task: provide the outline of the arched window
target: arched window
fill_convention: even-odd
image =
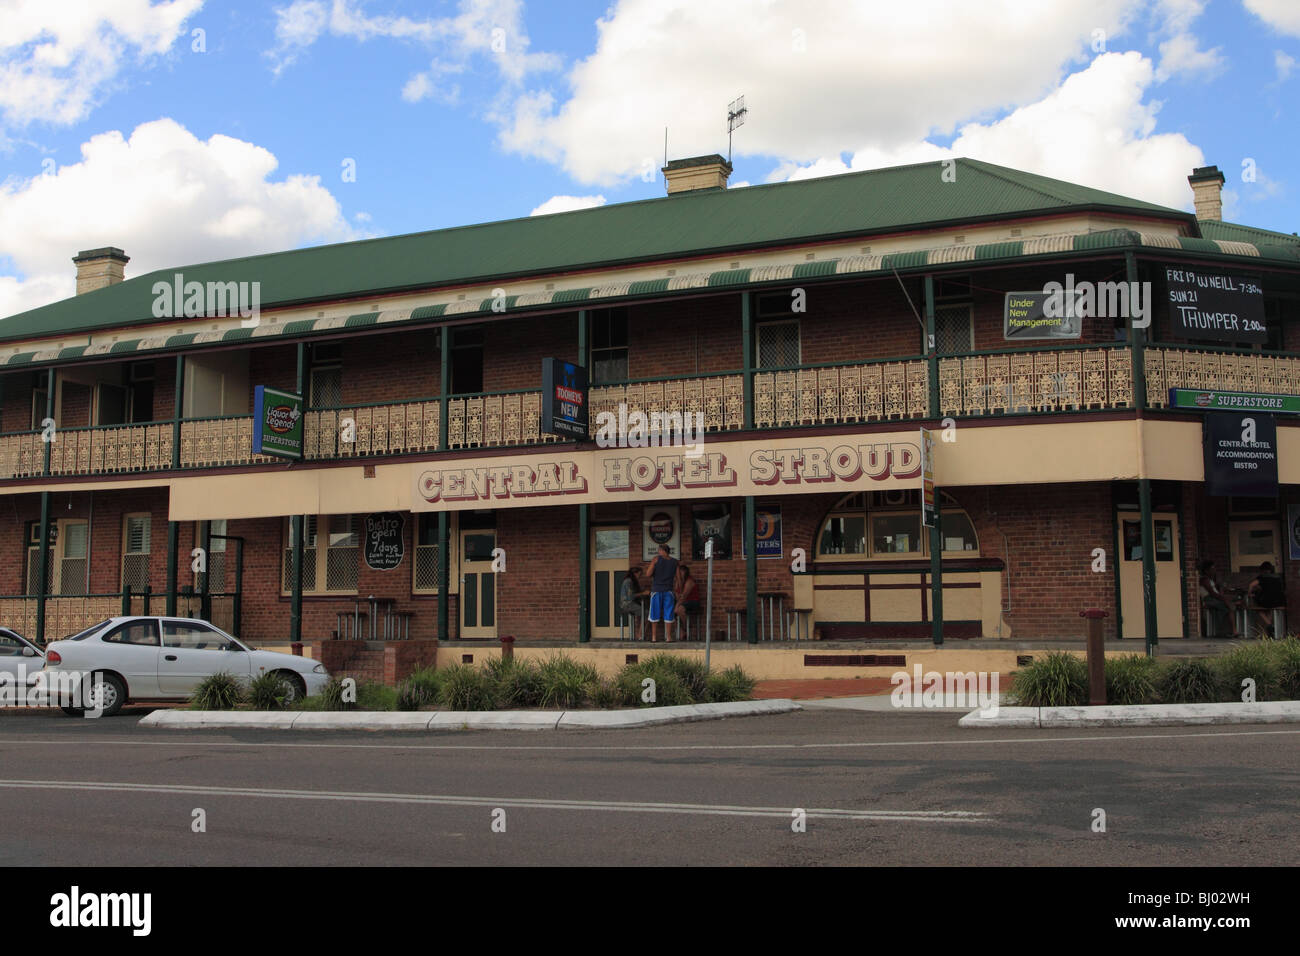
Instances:
[[[831,509],[819,530],[816,554],[818,559],[843,560],[914,560],[929,556],[929,529],[922,526],[919,488],[857,493],[844,498]],[[942,499],[941,522],[945,557],[976,557],[980,554],[978,540],[969,517],[947,494],[940,492]]]

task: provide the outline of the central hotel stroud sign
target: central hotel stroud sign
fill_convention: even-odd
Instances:
[[[695,499],[754,495],[848,492],[882,487],[920,487],[922,479],[919,439],[908,433],[878,436],[860,436],[851,441],[832,443],[754,441],[705,443],[696,456],[684,448],[612,449],[544,453],[439,462],[412,466],[416,485],[412,511],[428,511],[541,506],[551,504],[673,498]]]

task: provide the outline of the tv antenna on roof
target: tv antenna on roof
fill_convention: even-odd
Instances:
[[[747,112],[744,101],[744,96],[742,95],[728,105],[728,164],[732,160],[732,133],[744,123]]]

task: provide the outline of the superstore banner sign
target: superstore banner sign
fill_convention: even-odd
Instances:
[[[626,449],[543,453],[484,459],[462,459],[413,466],[415,488],[412,510],[427,511],[534,506],[562,503],[590,503],[640,499],[650,494],[657,498],[687,498],[732,497],[749,495],[847,492],[884,487],[921,487],[921,452],[915,436],[908,434],[857,437],[852,442],[762,441],[707,443],[697,456],[682,448],[653,449],[651,454],[638,455]]]

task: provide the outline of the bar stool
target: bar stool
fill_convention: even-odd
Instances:
[[[726,608],[724,612],[727,620],[727,640],[732,641],[732,634],[733,620],[734,618],[735,635],[734,639],[738,641],[742,639],[742,615],[746,609],[733,607],[731,608]]]

